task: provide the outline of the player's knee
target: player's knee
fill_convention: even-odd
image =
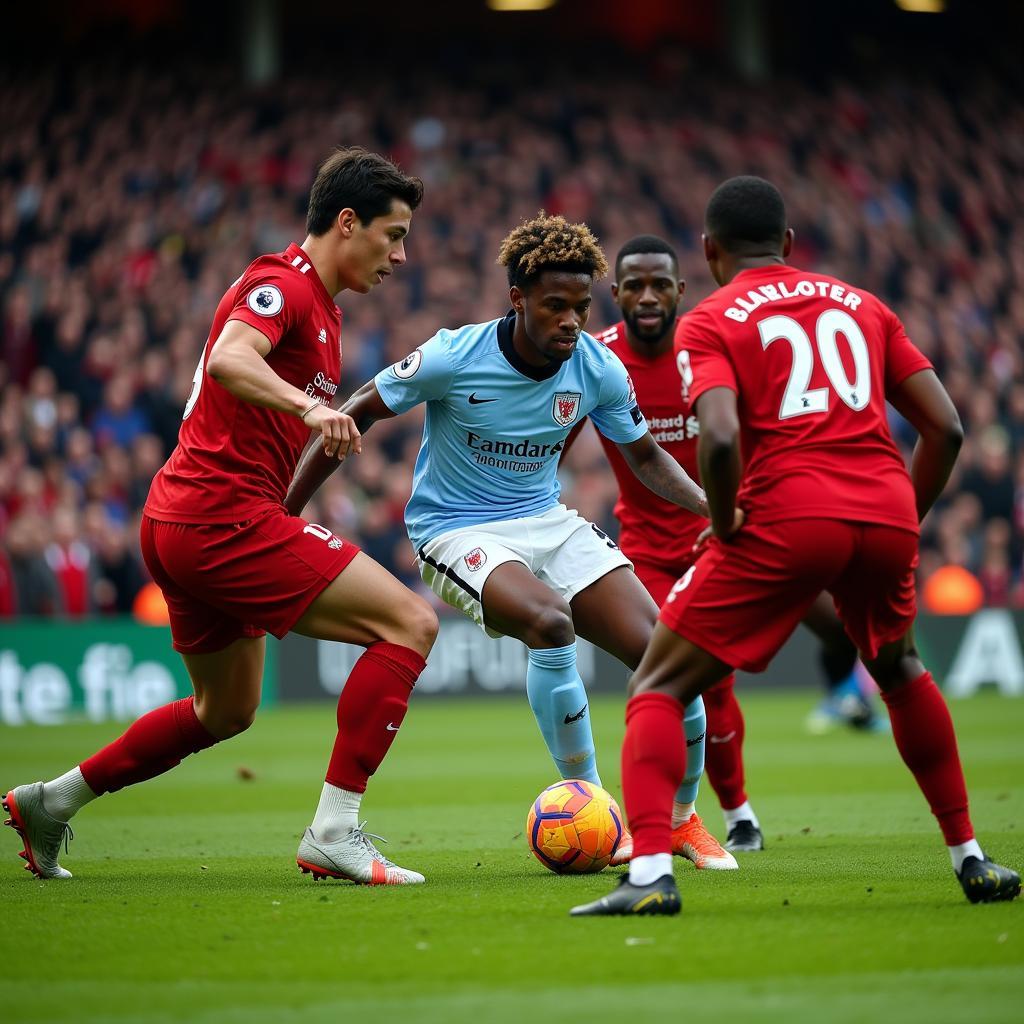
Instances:
[[[238,735],[247,730],[253,724],[259,702],[228,708],[205,708],[201,711],[197,707],[197,714],[205,729],[218,740],[226,740]]]
[[[436,613],[426,601],[417,597],[411,604],[404,626],[407,633],[406,645],[419,653],[425,658],[432,648],[437,636],[439,628],[439,621]]]
[[[532,616],[525,641],[529,648],[542,648],[565,647],[575,642],[575,634],[569,605],[563,601],[555,601],[536,610]]]

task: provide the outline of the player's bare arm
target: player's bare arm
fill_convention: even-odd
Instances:
[[[324,453],[342,460],[351,450],[360,451],[360,434],[350,416],[326,406],[278,376],[265,361],[272,347],[267,337],[260,331],[241,321],[229,319],[211,350],[207,365],[207,373],[235,396],[249,403],[298,416],[312,431],[321,433]]]
[[[302,455],[284,501],[286,511],[292,515],[299,515],[314,494],[349,453],[347,449],[339,448],[336,453],[328,452],[326,442],[323,446],[315,444],[309,445]],[[355,443],[351,449],[358,454],[361,450],[361,433],[366,431],[376,420],[396,415],[384,404],[372,379],[346,399],[336,414],[346,420],[354,431]]]
[[[699,397],[696,408],[700,424],[698,447],[698,464],[702,481],[706,490],[711,522],[711,529],[715,536],[726,538],[736,531],[742,523],[742,512],[736,508],[736,498],[741,480],[742,468],[739,444],[739,423],[736,404],[736,394],[729,388],[710,388]]]
[[[703,490],[695,483],[678,463],[655,442],[652,435],[648,432],[635,441],[617,446],[635,476],[651,491],[681,507],[703,517],[708,517],[708,502]]]
[[[952,471],[964,437],[963,429],[955,406],[933,370],[928,369],[911,375],[886,397],[902,416],[910,422],[919,433],[919,439],[914,449],[911,468],[911,477],[914,488],[918,518],[922,520],[944,489]]]

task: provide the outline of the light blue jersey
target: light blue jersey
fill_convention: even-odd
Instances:
[[[438,333],[402,361],[378,373],[373,382],[386,405],[398,415],[425,401],[427,408],[422,444],[416,463],[412,494],[406,510],[406,525],[415,550],[444,532],[461,527],[538,515],[557,505],[560,488],[557,477],[558,456],[572,427],[589,414],[597,429],[613,443],[630,443],[648,431],[626,369],[616,355],[590,335],[582,333],[570,360],[538,368],[525,363],[511,345],[516,315],[512,312],[502,319]]]

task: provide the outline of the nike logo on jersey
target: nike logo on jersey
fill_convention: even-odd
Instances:
[[[709,735],[708,740],[714,744],[719,744],[726,743],[733,739],[736,735],[736,730],[734,730],[723,736]]]
[[[572,715],[566,714],[564,718],[564,724],[568,725],[574,722],[580,721],[585,716],[587,705],[585,704],[578,712]]]
[[[386,731],[398,731],[399,727],[393,725],[390,721],[386,726]]]
[[[478,398],[475,392],[469,396],[468,401],[471,404],[482,404],[492,402],[498,400],[495,398]]]

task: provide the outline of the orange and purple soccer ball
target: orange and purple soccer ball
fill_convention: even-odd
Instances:
[[[614,798],[601,787],[583,780],[563,780],[544,789],[531,806],[527,820],[527,838],[531,849],[540,862],[555,873],[591,873],[600,871],[607,865],[620,844],[623,834],[622,815]]]

